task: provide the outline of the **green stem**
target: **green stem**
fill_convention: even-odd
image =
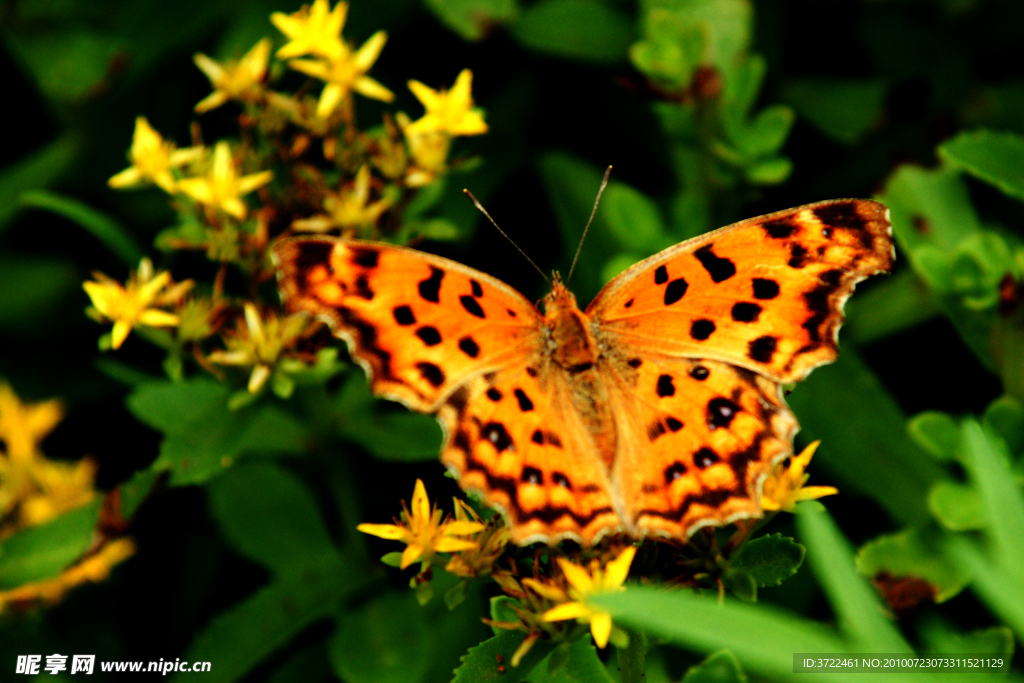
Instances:
[[[645,658],[647,647],[647,640],[645,635],[640,631],[628,630],[629,642],[627,646],[622,648],[617,648],[618,665],[620,672],[619,683],[642,683],[646,681],[645,666]]]

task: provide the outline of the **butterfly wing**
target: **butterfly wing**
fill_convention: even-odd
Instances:
[[[746,220],[678,244],[638,263],[609,282],[587,309],[606,340],[641,357],[679,357],[716,360],[747,368],[781,383],[797,381],[817,366],[834,360],[837,354],[837,332],[843,320],[842,307],[858,281],[890,268],[894,258],[887,208],[875,201],[850,199],[821,202]]]
[[[336,334],[347,341],[352,357],[365,368],[374,393],[403,403],[420,412],[435,412],[453,390],[472,376],[503,367],[514,359],[536,354],[540,340],[540,319],[535,307],[518,292],[490,276],[447,259],[398,246],[328,237],[304,237],[284,240],[274,250],[283,297],[291,310],[306,310],[325,320]]]
[[[455,473],[464,489],[478,493],[486,505],[505,511],[516,543],[573,538],[588,544],[607,531],[622,526],[612,498],[606,472],[549,364],[542,352],[545,343],[540,315],[522,295],[494,278],[447,259],[396,246],[325,237],[287,239],[274,249],[283,297],[291,310],[306,310],[322,318],[348,343],[352,356],[366,369],[373,391],[422,412],[436,412],[446,434],[441,460]]]
[[[649,534],[685,539],[701,526],[726,524],[737,519],[760,515],[760,485],[773,464],[789,454],[797,423],[784,402],[777,384],[748,370],[713,360],[651,358],[623,372],[611,371],[611,403],[620,437],[613,478],[624,501],[624,519],[636,535]]]
[[[535,365],[525,362],[474,378],[457,390],[438,414],[449,437],[442,452],[441,461],[457,475],[463,488],[478,494],[487,505],[502,510],[510,523],[513,541],[522,544],[571,538],[585,544],[593,543],[603,534],[623,527],[615,503],[611,497],[607,473],[577,413],[571,409],[566,387],[558,375],[537,356]]]

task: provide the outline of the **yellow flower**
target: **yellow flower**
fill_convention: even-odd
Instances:
[[[291,346],[307,327],[308,319],[304,313],[298,313],[282,319],[269,309],[263,318],[254,304],[247,302],[244,306],[244,324],[239,324],[234,333],[224,338],[229,350],[212,352],[208,357],[211,362],[226,365],[253,366],[247,387],[250,393],[257,393],[271,375],[272,369],[286,349]]]
[[[478,536],[475,548],[453,554],[445,567],[446,572],[465,578],[484,576],[491,573],[494,564],[501,555],[511,538],[510,530],[505,526],[501,517],[496,515],[484,527]],[[460,522],[481,522],[479,516],[462,499],[454,499],[456,520]]]
[[[398,112],[396,120],[406,139],[410,154],[415,165],[407,170],[405,178],[406,185],[410,187],[422,187],[436,180],[444,171],[451,142],[451,136],[439,131],[420,133],[410,133],[408,128],[412,125],[407,115],[402,112]]]
[[[203,53],[195,53],[194,61],[198,68],[204,72],[210,81],[215,91],[195,105],[195,112],[202,113],[221,106],[231,99],[243,99],[260,85],[267,71],[271,46],[271,39],[263,38],[245,55],[237,62],[221,65]]]
[[[220,141],[216,145],[211,166],[207,176],[184,179],[178,182],[179,190],[199,202],[213,209],[219,209],[241,221],[247,214],[247,207],[240,198],[270,182],[273,176],[270,170],[238,177],[228,142]]]
[[[57,462],[40,457],[35,459],[31,467],[31,475],[39,488],[39,492],[27,495],[20,503],[20,526],[35,526],[54,519],[64,512],[83,506],[95,497],[96,492],[93,486],[96,470],[95,462],[87,457],[75,463]]]
[[[811,500],[838,493],[838,489],[830,486],[804,486],[809,477],[804,472],[821,441],[815,441],[806,447],[801,454],[789,458],[789,466],[785,467],[785,461],[779,463],[765,480],[762,490],[762,509],[769,511],[792,511],[798,501]]]
[[[271,16],[271,22],[291,40],[277,51],[277,57],[284,59],[309,54],[314,54],[329,58],[340,58],[346,49],[340,37],[341,32],[347,17],[348,2],[338,2],[334,9],[329,11],[329,0],[315,0],[312,7],[304,6],[298,11],[290,15],[275,11]]]
[[[13,460],[24,460],[30,458],[37,450],[39,444],[60,421],[63,415],[59,400],[50,400],[31,404],[23,403],[7,383],[0,382],[0,438],[5,444],[8,457]]]
[[[362,532],[390,540],[403,541],[407,546],[401,557],[400,566],[403,570],[418,560],[425,565],[435,553],[442,552],[447,553],[473,549],[477,547],[476,542],[454,537],[478,533],[484,529],[484,525],[478,522],[459,520],[442,522],[442,511],[432,508],[428,500],[424,484],[418,479],[414,488],[411,511],[403,505],[403,511],[397,524],[361,524],[356,527]]]
[[[387,198],[368,204],[371,178],[370,168],[365,165],[359,169],[352,187],[327,196],[324,200],[324,208],[328,214],[294,221],[293,228],[300,231],[323,232],[338,226],[343,229],[352,228],[373,224],[392,202]]]
[[[589,605],[586,599],[598,595],[623,590],[623,584],[627,576],[636,551],[635,546],[629,546],[622,551],[617,558],[608,562],[602,570],[597,559],[592,561],[589,570],[574,563],[567,559],[559,557],[557,561],[570,587],[567,595],[574,601],[564,603],[546,611],[543,615],[544,621],[560,621],[574,618],[582,622],[589,622],[595,643],[602,648],[606,647],[612,630],[612,618],[609,612]],[[558,588],[543,596],[558,600],[561,596]],[[534,590],[544,585],[532,580],[529,585]]]
[[[200,159],[205,151],[202,147],[191,147],[176,150],[174,144],[165,140],[150,125],[145,117],[139,116],[136,121],[132,145],[128,155],[132,165],[109,179],[108,186],[119,189],[136,185],[146,180],[153,182],[168,193],[175,192],[176,181],[170,170]]]
[[[58,602],[70,589],[87,582],[100,582],[107,578],[112,568],[135,553],[135,545],[130,539],[122,538],[109,541],[93,554],[65,570],[56,577],[28,584],[6,591],[0,591],[0,614],[8,603],[30,603],[41,601],[50,604]]]
[[[340,56],[323,59],[296,59],[289,62],[291,68],[326,82],[317,105],[316,116],[320,118],[327,118],[353,90],[367,97],[390,103],[394,97],[393,93],[375,80],[365,75],[377,59],[387,39],[387,34],[383,31],[379,31],[372,36],[353,54],[347,45]]]
[[[408,87],[424,106],[426,110],[424,116],[409,125],[406,132],[411,135],[433,132],[443,132],[453,136],[467,135],[477,135],[487,132],[488,128],[479,110],[474,108],[471,94],[472,72],[465,68],[458,76],[451,90],[434,90],[416,80],[409,80]]]
[[[87,281],[82,285],[94,305],[86,312],[98,320],[110,320],[114,322],[111,340],[112,347],[118,350],[134,326],[139,325],[154,327],[174,327],[180,322],[176,315],[156,308],[177,301],[193,284],[190,279],[163,291],[171,282],[171,275],[166,270],[154,276],[151,260],[143,258],[137,271],[129,279],[125,287],[99,272],[93,274],[97,281]]]

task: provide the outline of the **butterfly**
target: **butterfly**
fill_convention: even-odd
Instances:
[[[464,489],[504,514],[517,544],[571,539],[588,546],[610,532],[685,540],[699,528],[760,516],[761,483],[775,464],[790,455],[798,423],[784,401],[781,388],[836,358],[843,304],[861,279],[890,270],[894,256],[887,208],[873,200],[843,199],[806,205],[742,221],[683,242],[639,262],[611,280],[584,311],[557,275],[539,308],[508,285],[481,272],[445,258],[390,244],[320,236],[284,238],[273,249],[283,298],[290,309],[308,311],[326,321],[366,371],[373,393],[438,417],[445,435],[440,458]]]

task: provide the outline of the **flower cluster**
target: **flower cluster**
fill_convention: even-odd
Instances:
[[[169,271],[155,272],[151,260],[145,258],[124,284],[98,272],[84,287],[93,305],[86,312],[97,321],[114,324],[110,334],[101,337],[101,349],[120,349],[131,332],[168,351],[165,367],[173,377],[188,372],[188,363],[222,378],[243,371],[247,393],[254,399],[268,385],[280,397],[290,396],[296,378],[317,356],[307,341],[319,333],[320,323],[306,316],[282,314],[276,301],[262,299],[262,285],[274,277],[269,248],[274,239],[291,231],[381,237],[389,232],[406,241],[422,230],[437,238],[457,233],[441,219],[403,213],[423,187],[440,182],[464,162],[450,159],[454,138],[487,132],[481,111],[473,107],[471,72],[463,69],[450,90],[435,90],[414,79],[407,84],[426,110],[417,121],[402,111],[385,114],[381,125],[366,131],[356,124],[356,95],[390,103],[395,94],[368,74],[387,43],[387,34],[379,30],[358,48],[342,37],[349,5],[316,0],[291,14],[274,12],[269,19],[285,39],[275,52],[272,38],[263,38],[237,60],[220,62],[201,52],[194,56],[195,65],[207,76],[213,91],[194,106],[199,115],[230,105],[240,108],[238,138],[202,143],[202,125],[193,124],[191,146],[179,147],[156,131],[144,116],[138,116],[128,158],[131,165],[107,181],[115,189],[155,186],[170,195],[179,217],[177,224],[157,235],[156,246],[168,255],[185,250],[202,251],[218,270],[210,286],[188,280],[176,284]],[[311,91],[305,84],[292,94],[277,85],[293,81],[299,73],[323,85]],[[248,293],[241,294],[227,286],[240,273]]]

